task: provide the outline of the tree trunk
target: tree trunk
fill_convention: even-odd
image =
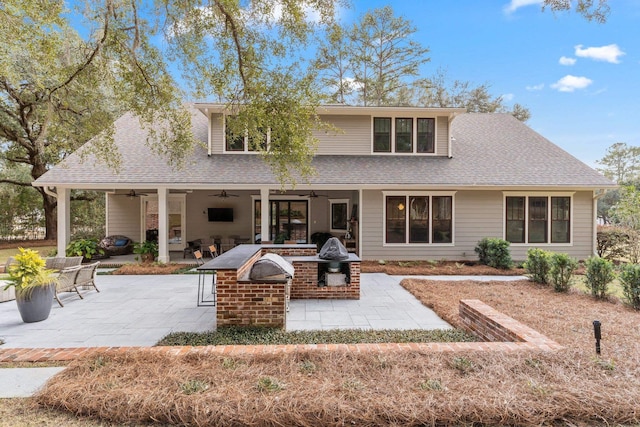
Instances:
[[[57,201],[56,199],[48,195],[42,191],[41,193],[43,196],[43,205],[45,217],[45,240],[53,240],[57,239],[57,217],[56,213]]]
[[[57,214],[56,216],[57,199],[47,194],[42,187],[36,187],[43,199],[43,206],[45,218],[45,240],[52,240],[57,238]],[[48,168],[43,160],[44,157],[43,152],[35,155],[31,154],[31,164],[32,166],[31,175],[34,181],[47,172]],[[37,147],[38,145],[34,143],[33,145]]]

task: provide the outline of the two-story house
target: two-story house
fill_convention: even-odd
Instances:
[[[616,185],[508,114],[470,114],[456,108],[323,106],[318,111],[321,119],[339,128],[341,132],[317,132],[318,148],[312,164],[317,173],[307,182],[299,182],[295,189],[284,192],[265,162],[251,148],[246,138],[226,131],[227,112],[222,104],[200,103],[192,106],[194,135],[203,142],[186,161],[184,170],[175,170],[145,145],[147,135],[133,115],[126,114],[115,123],[115,140],[123,159],[118,174],[90,156],[83,162],[75,152],[36,181],[34,185],[46,187],[58,197],[58,247],[61,252],[69,239],[69,194],[71,189],[105,190],[107,200],[106,235],[125,235],[137,241],[158,235],[161,261],[168,261],[170,251],[181,251],[190,239],[234,239],[239,242],[273,241],[279,238],[307,243],[317,231],[352,237],[351,245],[363,259],[407,260],[426,259],[474,260],[476,243],[484,237],[499,237],[510,241],[513,259],[524,259],[530,246],[568,253],[582,260],[595,252],[597,198]]]

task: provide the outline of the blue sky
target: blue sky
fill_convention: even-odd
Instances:
[[[353,22],[369,9],[391,4],[396,14],[412,21],[418,30],[414,37],[430,49],[430,62],[422,67],[423,76],[433,75],[439,66],[445,68],[450,78],[470,81],[476,84],[490,83],[492,95],[504,95],[508,105],[518,102],[531,110],[532,118],[527,122],[532,128],[590,166],[597,167],[596,160],[604,156],[607,148],[617,141],[640,147],[640,0],[610,0],[611,13],[606,24],[591,23],[575,13],[541,12],[541,5],[534,0],[458,0],[452,1],[418,0],[385,1],[381,0],[352,0],[353,8],[342,13],[343,22]]]

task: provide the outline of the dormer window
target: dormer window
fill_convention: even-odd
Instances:
[[[270,133],[269,131],[261,132],[259,138],[253,138],[247,134],[249,133],[245,131],[242,135],[234,134],[229,125],[229,122],[235,119],[235,116],[225,116],[225,151],[230,152],[253,152],[258,151],[258,146],[263,149],[267,149],[269,140]]]
[[[373,117],[373,153],[397,153],[406,154],[410,153],[435,154],[435,118],[423,118],[401,117],[394,118],[380,117]]]

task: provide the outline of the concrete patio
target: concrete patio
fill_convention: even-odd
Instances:
[[[171,332],[201,332],[214,329],[216,322],[215,307],[196,307],[198,275],[125,276],[98,275],[97,280],[100,294],[93,290],[83,291],[84,301],[74,293],[62,294],[63,308],[54,302],[50,317],[45,321],[28,324],[22,322],[15,301],[0,303],[0,336],[5,342],[0,348],[44,348],[122,346],[151,346]],[[361,300],[292,300],[286,330],[325,329],[438,329],[451,327],[431,310],[424,306],[398,284],[402,278],[378,274],[361,274]]]

